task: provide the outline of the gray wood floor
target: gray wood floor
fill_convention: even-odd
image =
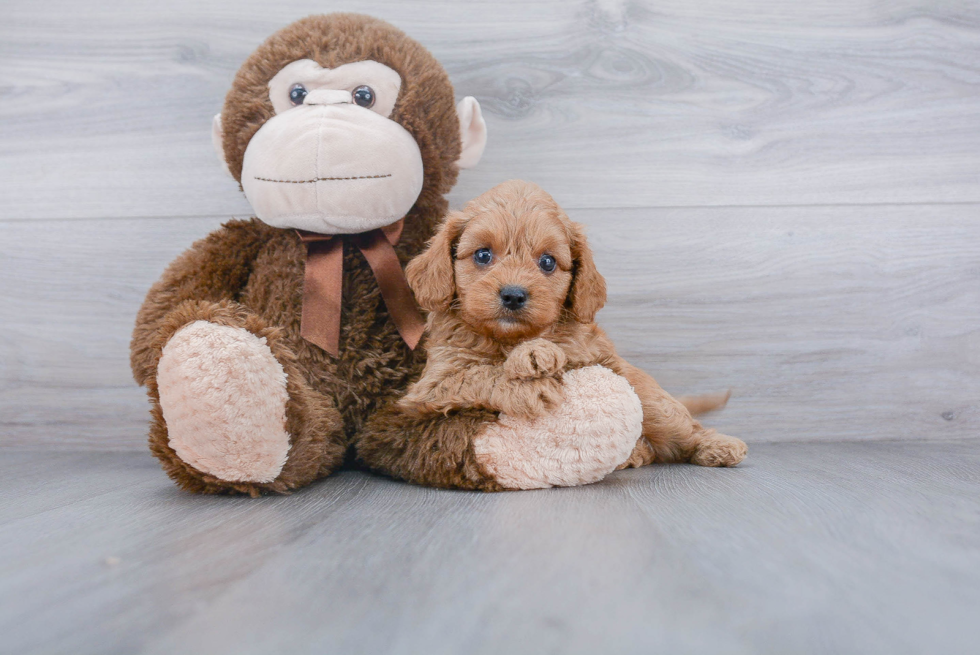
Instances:
[[[977,653],[980,640],[980,119],[980,4],[972,0],[672,0],[360,1],[179,0],[153,3],[3,0],[0,9],[0,653],[577,653]],[[198,498],[176,491],[146,451],[147,404],[128,371],[127,346],[134,315],[147,289],[174,256],[225,220],[251,214],[237,186],[222,173],[210,146],[210,124],[241,61],[268,34],[301,16],[333,10],[360,11],[388,19],[421,41],[445,64],[460,96],[475,95],[483,105],[491,139],[480,167],[463,173],[450,201],[456,206],[508,177],[537,181],[588,228],[597,260],[610,285],[610,302],[598,317],[626,356],[679,394],[732,388],[733,400],[708,422],[751,443],[748,462],[734,471],[675,466],[624,472],[585,488],[486,495],[423,489],[348,471],[287,498]]]
[[[12,653],[621,653],[976,653],[980,632],[980,441],[757,445],[745,466],[725,471],[678,465],[619,472],[597,485],[560,490],[485,494],[422,489],[357,472],[345,472],[289,497],[246,498],[198,497],[176,491],[147,453],[6,453],[0,460],[0,651]]]

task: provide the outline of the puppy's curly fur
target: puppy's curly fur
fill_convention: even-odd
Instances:
[[[735,466],[748,452],[742,441],[706,428],[693,419],[685,404],[666,393],[652,378],[617,355],[614,345],[593,319],[606,300],[605,281],[596,268],[581,225],[571,222],[550,196],[534,184],[512,180],[494,188],[448,216],[425,252],[411,262],[405,272],[421,306],[429,311],[427,348],[429,356],[423,374],[399,402],[401,410],[420,415],[476,408],[529,418],[547,413],[562,401],[562,371],[599,364],[627,378],[640,398],[644,415],[642,436],[624,467],[660,462],[688,461],[705,466]],[[691,406],[704,411],[728,399],[724,397],[688,399]],[[508,302],[507,293],[516,293],[525,300]]]

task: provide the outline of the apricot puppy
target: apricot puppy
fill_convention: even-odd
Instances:
[[[748,451],[743,441],[700,426],[682,402],[668,395],[651,377],[619,357],[611,341],[593,320],[606,299],[605,281],[596,268],[581,225],[571,222],[549,194],[530,182],[508,181],[488,191],[457,212],[450,213],[424,253],[409,263],[405,273],[420,305],[428,311],[427,364],[421,377],[399,402],[403,410],[428,414],[474,407],[523,418],[539,417],[558,407],[562,400],[562,373],[598,364],[629,380],[644,409],[642,435],[625,466],[685,461],[708,466],[735,466]],[[701,410],[725,401],[721,398],[708,402],[697,398]]]

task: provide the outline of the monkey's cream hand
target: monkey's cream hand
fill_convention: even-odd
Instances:
[[[639,399],[626,379],[599,365],[566,371],[560,383],[551,376],[532,381],[511,381],[529,390],[538,385],[557,384],[565,397],[559,406],[549,408],[531,419],[506,409],[496,423],[490,423],[473,441],[474,452],[479,462],[506,488],[525,489],[586,484],[601,479],[628,459],[642,433],[643,412]],[[524,397],[511,395],[510,403],[518,404]],[[534,408],[539,412],[544,403]]]

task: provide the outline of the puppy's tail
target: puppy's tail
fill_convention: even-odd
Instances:
[[[677,400],[683,404],[692,415],[699,415],[725,407],[731,395],[731,391],[693,396],[686,396],[678,397]]]

